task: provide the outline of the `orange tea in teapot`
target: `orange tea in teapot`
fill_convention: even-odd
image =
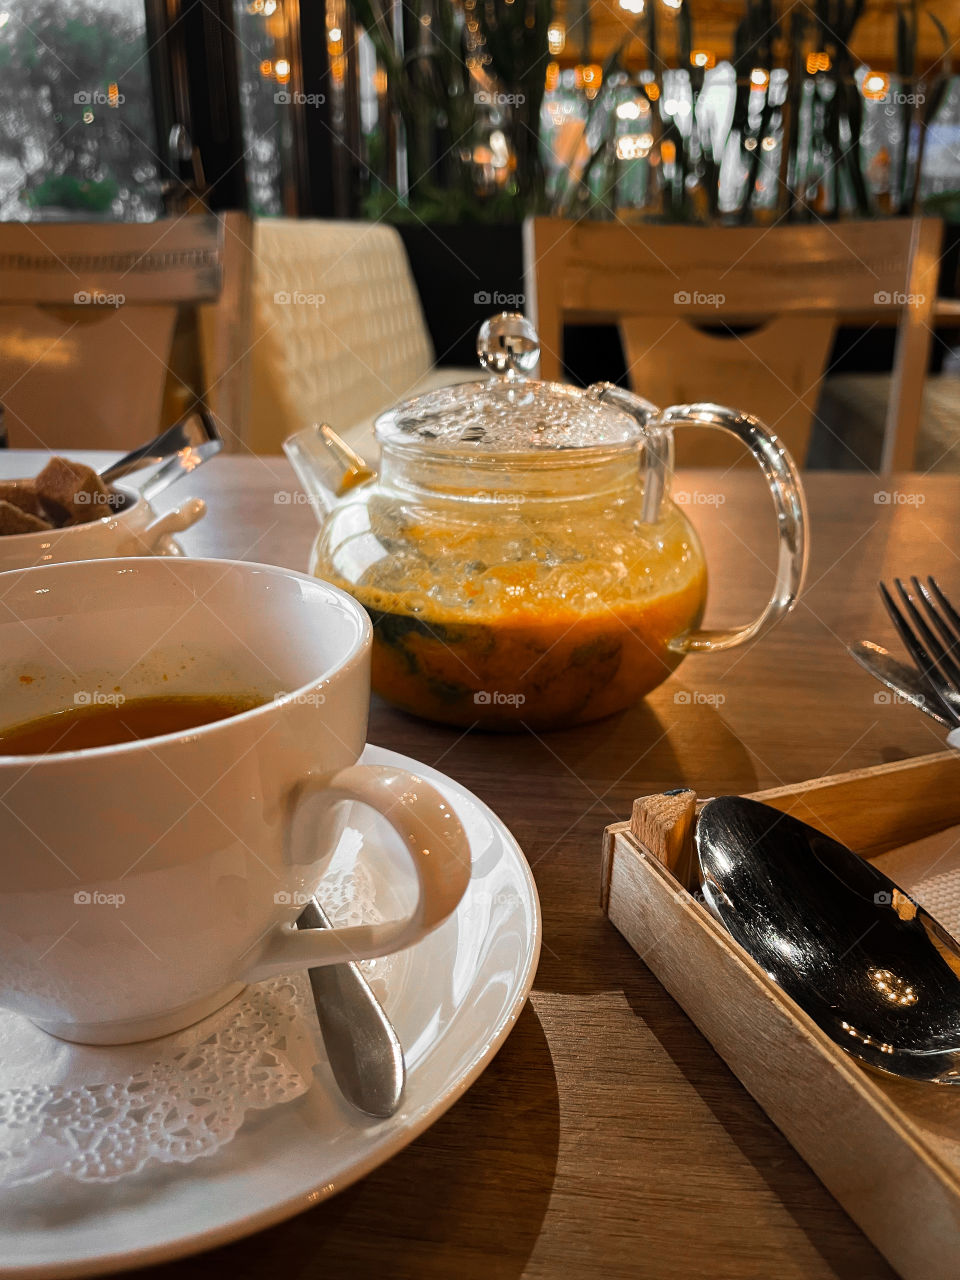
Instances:
[[[436,720],[469,727],[549,729],[570,726],[613,713],[637,701],[667,677],[687,652],[729,648],[762,633],[793,606],[805,567],[804,503],[797,470],[776,437],[750,416],[710,404],[661,409],[608,383],[583,389],[531,379],[540,352],[535,333],[523,316],[504,314],[483,324],[477,347],[490,378],[430,392],[380,415],[375,428],[383,452],[379,476],[326,425],[297,433],[283,446],[322,516],[309,568],[364,603],[374,623],[373,689],[401,708]],[[726,631],[699,631],[706,597],[706,570],[697,534],[683,510],[670,501],[673,430],[688,423],[731,431],[753,451],[769,484],[778,518],[780,553],[775,590],[763,613],[749,624]]]
[[[686,520],[674,509],[652,530],[636,516],[633,488],[627,484],[624,498],[572,499],[562,523],[554,501],[484,502],[478,494],[457,499],[472,514],[409,505],[370,493],[361,509],[346,502],[320,542],[314,572],[352,593],[367,609],[375,626],[371,681],[376,691],[402,709],[446,723],[491,728],[560,728],[605,716],[633,703],[661,682],[683,657],[670,643],[700,623],[706,591],[706,577],[701,549]],[[356,575],[351,556],[361,551],[375,529],[391,550]],[[344,527],[370,519],[369,534],[351,540]],[[567,477],[584,487],[583,468]]]

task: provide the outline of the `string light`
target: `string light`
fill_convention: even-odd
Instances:
[[[618,138],[616,142],[616,157],[621,160],[631,160],[643,158],[647,155],[654,142],[653,135],[648,132],[643,134],[626,134]]]
[[[589,100],[595,98],[602,84],[602,69],[599,64],[578,64],[574,69],[575,87],[584,91]]]
[[[886,96],[889,89],[889,77],[884,73],[869,71],[864,78],[862,84],[862,92],[864,97],[870,100],[881,100]]]
[[[759,90],[767,89],[769,83],[769,73],[765,70],[761,68],[754,68],[750,74],[750,82],[752,87]]]

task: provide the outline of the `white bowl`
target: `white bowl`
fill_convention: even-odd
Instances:
[[[207,506],[200,498],[191,498],[172,510],[159,516],[150,504],[135,489],[116,483],[112,488],[127,500],[121,511],[87,523],[46,531],[0,536],[0,571],[73,561],[133,556],[184,554],[171,536],[188,528],[204,515]]]

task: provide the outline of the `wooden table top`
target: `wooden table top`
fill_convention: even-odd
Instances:
[[[874,584],[880,576],[932,572],[960,591],[958,520],[960,477],[907,477],[881,482],[868,475],[813,473],[807,478],[813,553],[806,593],[794,613],[767,638],[728,654],[693,656],[640,706],[607,721],[547,735],[490,736],[418,722],[374,700],[370,740],[440,768],[489,802],[513,831],[534,870],[543,907],[544,946],[532,998],[494,1062],[462,1100],[415,1143],[360,1183],[297,1218],[233,1245],[145,1273],[160,1278],[326,1276],[506,1280],[518,1277],[781,1280],[833,1277],[876,1280],[892,1272],[598,909],[601,836],[606,824],[627,818],[634,796],[683,784],[705,793],[743,792],[941,749],[937,726],[907,706],[874,699],[880,688],[843,653],[844,638],[892,639]],[[220,458],[169,494],[169,504],[195,491],[210,503],[207,518],[181,538],[189,552],[305,567],[315,522],[308,506],[275,498],[295,488],[284,459]],[[676,480],[704,541],[712,574],[708,624],[730,625],[757,611],[771,589],[775,539],[772,507],[758,475],[737,470],[719,479],[707,473],[681,473]]]

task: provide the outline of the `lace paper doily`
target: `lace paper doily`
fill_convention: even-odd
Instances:
[[[18,1015],[0,1010],[0,1188],[24,1185],[57,1174],[82,1182],[112,1182],[137,1172],[151,1162],[185,1164],[216,1153],[232,1140],[249,1112],[262,1111],[297,1098],[311,1088],[314,1065],[324,1053],[307,975],[299,973],[267,980],[246,989],[237,999],[201,1022],[174,1035],[139,1044],[106,1048],[71,1045],[47,1035]],[[342,838],[319,894],[334,925],[379,922],[372,877],[356,860],[362,841],[359,833],[349,828]],[[391,957],[362,965],[380,998]]]

